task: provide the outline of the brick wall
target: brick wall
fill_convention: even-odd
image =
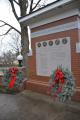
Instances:
[[[78,36],[79,29],[75,28],[77,29],[73,29],[61,32],[50,34],[46,35],[33,38],[32,39],[32,43],[31,41],[32,47],[32,49],[33,55],[29,57],[29,61],[30,71],[29,69],[30,75],[30,81],[31,79],[34,80],[41,81],[48,82],[50,78],[50,77],[37,76],[36,71],[36,52],[35,48],[36,50],[35,46],[36,42],[39,42],[49,40],[57,39],[66,37],[70,37],[71,51],[71,69],[73,73],[75,79],[76,87],[77,89],[78,87],[78,91],[73,99],[78,100],[80,100],[80,76],[79,71],[80,73],[80,54],[78,53],[76,53],[76,42],[80,41],[79,40],[79,34]],[[67,23],[76,21],[78,17],[79,16],[74,16],[72,17],[71,17],[58,21],[50,23],[34,28],[30,31],[32,31],[32,33],[37,31],[45,29],[59,25]],[[37,88],[38,90],[38,86],[36,86]]]

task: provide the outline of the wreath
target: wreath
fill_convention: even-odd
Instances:
[[[51,95],[55,98],[58,98],[58,100],[64,102],[71,99],[72,94],[73,96],[75,86],[74,79],[74,78],[71,72],[67,69],[62,68],[62,66],[60,66],[54,71],[53,72],[51,76],[51,80],[50,78],[49,85],[48,92],[52,94]]]
[[[13,93],[16,87],[17,88],[18,88],[20,84],[21,84],[23,79],[23,75],[22,71],[21,71],[16,67],[13,67],[9,68],[9,69],[4,71],[4,75],[2,81],[2,86],[4,86],[4,91],[7,93]],[[3,89],[0,85],[0,91],[3,91]]]

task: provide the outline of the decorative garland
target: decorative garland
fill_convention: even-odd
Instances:
[[[0,91],[3,91],[3,90],[2,86],[3,86],[4,88],[4,92],[9,93],[14,93],[14,89],[18,87],[19,87],[19,86],[22,82],[23,78],[23,74],[22,71],[21,71],[16,67],[12,67],[11,69],[10,67],[8,71],[7,69],[4,73],[4,75],[2,81],[2,85],[0,88]]]
[[[49,94],[50,92],[52,96],[59,99],[59,101],[65,102],[66,101],[72,98],[70,97],[72,96],[74,92],[75,82],[74,84],[74,79],[72,73],[67,69],[63,69],[61,66],[59,67],[54,71],[53,72],[51,76],[51,80],[49,82],[49,90],[48,88]]]

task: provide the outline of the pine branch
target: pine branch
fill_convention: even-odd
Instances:
[[[10,28],[15,30],[16,31],[21,35],[21,32],[11,25],[6,22],[2,20],[0,20],[0,22],[4,23],[4,25],[0,26],[1,27],[6,26],[6,25],[10,27]],[[5,34],[1,35],[2,36]]]

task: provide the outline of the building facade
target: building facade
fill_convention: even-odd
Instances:
[[[31,14],[24,17],[19,20],[22,24],[23,23],[25,27],[26,25],[30,26],[31,34],[31,43],[32,53],[29,57],[29,64],[30,70],[29,69],[30,76],[30,80],[26,83],[27,89],[31,89],[31,90],[47,94],[48,82],[50,80],[50,76],[53,70],[54,70],[58,67],[57,66],[61,65],[65,68],[68,68],[73,74],[75,79],[76,87],[76,91],[74,97],[75,100],[79,100],[80,102],[80,6],[80,1],[78,0],[63,0],[54,4],[55,3],[52,3],[49,5],[43,8],[36,11]]]

